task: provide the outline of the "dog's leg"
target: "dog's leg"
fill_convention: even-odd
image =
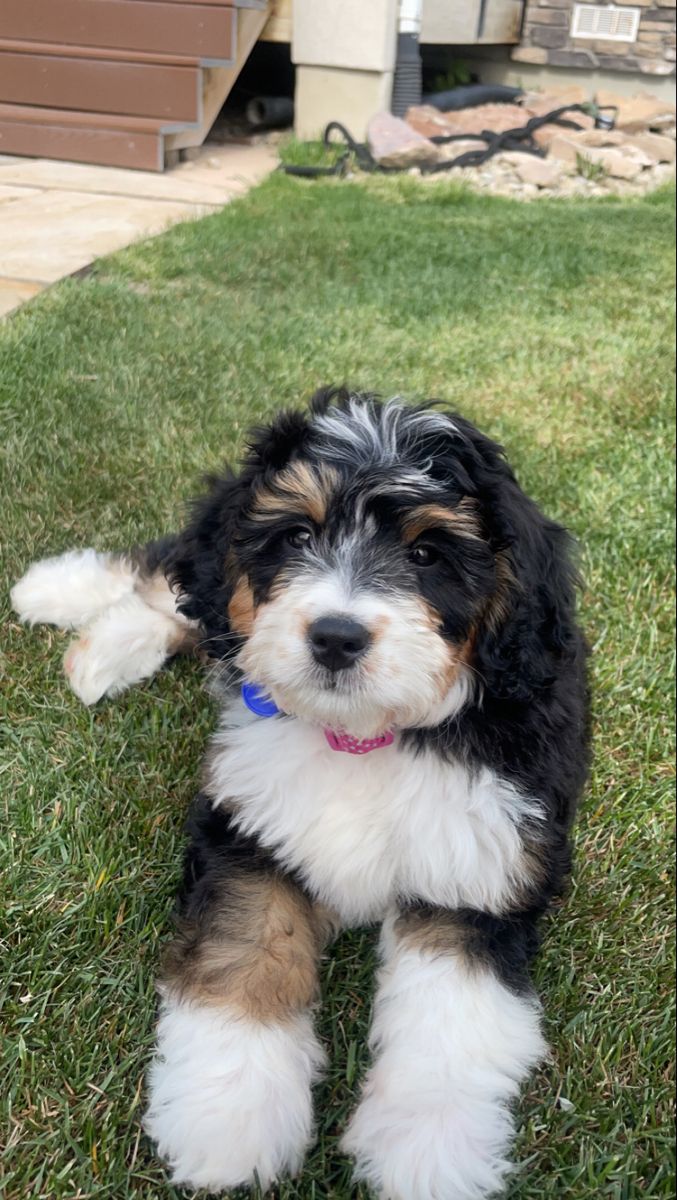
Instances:
[[[22,620],[33,624],[43,622],[81,631],[81,636],[71,643],[64,658],[64,668],[74,691],[85,704],[93,704],[105,694],[112,696],[157,672],[169,656],[191,649],[195,643],[195,625],[177,612],[175,595],[164,576],[164,563],[173,543],[172,538],[126,555],[100,554],[90,548],[34,563],[11,591],[12,604]]]
[[[137,574],[136,566],[130,557],[99,553],[91,548],[69,551],[60,556],[49,558],[33,563],[11,590],[11,603],[22,621],[31,625],[41,623],[52,624],[64,629],[81,629],[89,625],[97,616],[133,593]]]
[[[506,1157],[514,1131],[510,1108],[521,1083],[545,1053],[538,1003],[529,990],[514,980],[505,981],[505,968],[511,957],[507,921],[505,955],[487,938],[485,946],[467,914],[414,909],[385,924],[382,940],[383,959],[371,1038],[375,1059],[366,1080],[363,1097],[344,1138],[344,1148],[356,1157],[358,1177],[369,1182],[384,1200],[476,1200],[496,1194],[510,1168]]]
[[[68,648],[64,656],[64,670],[75,693],[87,705],[93,704],[105,695],[114,696],[131,686],[156,674],[169,657],[193,647],[194,639],[190,623],[178,614],[173,618],[151,607],[140,594],[132,593],[99,616]]]
[[[318,991],[318,959],[331,922],[252,840],[233,831],[228,815],[211,807],[211,801],[198,801],[189,851],[179,936],[170,949],[163,983],[157,1054],[149,1075],[150,1101],[145,1125],[177,1184],[216,1191],[259,1181],[264,1189],[279,1175],[299,1169],[312,1133],[311,1086],[325,1059],[312,1025],[311,1008]]]

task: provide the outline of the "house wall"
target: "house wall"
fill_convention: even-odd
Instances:
[[[423,0],[420,39],[422,43],[451,45],[461,43],[494,44],[519,42],[524,4],[522,0]]]
[[[675,76],[640,76],[635,73],[593,68],[583,71],[578,67],[555,67],[547,65],[536,65],[512,60],[509,47],[483,47],[469,46],[455,48],[456,57],[465,64],[474,75],[484,83],[494,83],[521,87],[527,90],[535,89],[549,91],[576,86],[583,87],[591,100],[601,90],[622,95],[631,95],[646,91],[669,104],[676,105]]]
[[[534,66],[547,66],[571,70],[608,71],[646,77],[646,82],[674,75],[676,58],[676,0],[617,0],[618,6],[628,5],[642,9],[638,38],[634,43],[572,39],[569,33],[575,0],[532,0],[526,7],[521,44],[511,52],[513,61]]]

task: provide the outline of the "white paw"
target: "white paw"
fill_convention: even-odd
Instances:
[[[311,1085],[325,1059],[306,1013],[283,1025],[264,1025],[214,1009],[167,1000],[158,1027],[158,1051],[149,1073],[150,1101],[144,1127],[171,1168],[173,1183],[216,1192],[259,1181],[263,1189],[281,1175],[298,1171],[312,1135]]]
[[[385,927],[383,949],[389,958],[381,972],[371,1039],[376,1058],[367,1076],[363,1097],[344,1137],[343,1148],[355,1157],[357,1177],[368,1182],[386,1200],[486,1200],[500,1192],[510,1168],[508,1157],[513,1134],[512,1104],[518,1095],[520,1084],[547,1049],[540,1028],[540,1009],[532,997],[513,994],[492,972],[468,965],[461,956],[436,955],[392,943],[392,928]]]
[[[70,552],[34,563],[12,589],[10,594],[12,605],[22,621],[30,624],[43,623],[53,624],[63,628],[82,628],[109,606],[116,603],[133,590],[135,574],[127,560],[99,554],[91,549]]]
[[[155,674],[173,651],[177,632],[176,622],[148,607],[139,596],[131,595],[109,609],[90,626],[81,637],[70,645],[64,657],[64,669],[74,692],[87,705],[93,704],[105,695],[114,696],[128,687]]]
[[[380,1097],[376,1087],[360,1104],[343,1139],[342,1147],[356,1159],[356,1177],[369,1183],[383,1200],[484,1200],[500,1191],[510,1167],[504,1152],[511,1139],[512,1124],[509,1112],[501,1105],[488,1099],[483,1105],[461,1093],[446,1103],[432,1096],[426,1097],[418,1093],[407,1099],[407,1078],[401,1078],[402,1099],[398,1102]]]

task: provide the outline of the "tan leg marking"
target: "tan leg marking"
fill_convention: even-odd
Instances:
[[[199,926],[185,923],[167,955],[165,977],[166,983],[182,997],[204,1005],[225,1006],[249,1018],[262,1021],[283,1021],[312,1004],[318,994],[318,961],[323,948],[334,930],[334,921],[329,911],[313,905],[291,882],[276,874],[242,874],[229,878],[222,897],[216,899]]]

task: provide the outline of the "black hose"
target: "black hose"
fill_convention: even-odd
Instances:
[[[535,116],[528,120],[525,125],[499,133],[487,129],[479,133],[435,136],[428,139],[438,145],[451,144],[471,138],[485,143],[484,147],[469,151],[450,159],[420,168],[422,174],[434,174],[462,167],[478,167],[501,151],[514,150],[544,158],[547,152],[534,140],[534,132],[548,124],[554,124],[566,129],[581,129],[580,125],[566,114],[580,112],[590,115],[590,105],[564,105],[542,116]],[[325,129],[323,141],[326,148],[338,146],[332,135],[337,133],[346,148],[340,155],[335,164],[329,167],[308,167],[280,164],[280,169],[287,174],[308,178],[328,176],[343,176],[346,172],[352,155],[363,172],[398,173],[402,168],[382,166],[375,161],[366,144],[356,142],[346,128],[338,122],[331,122]]]

